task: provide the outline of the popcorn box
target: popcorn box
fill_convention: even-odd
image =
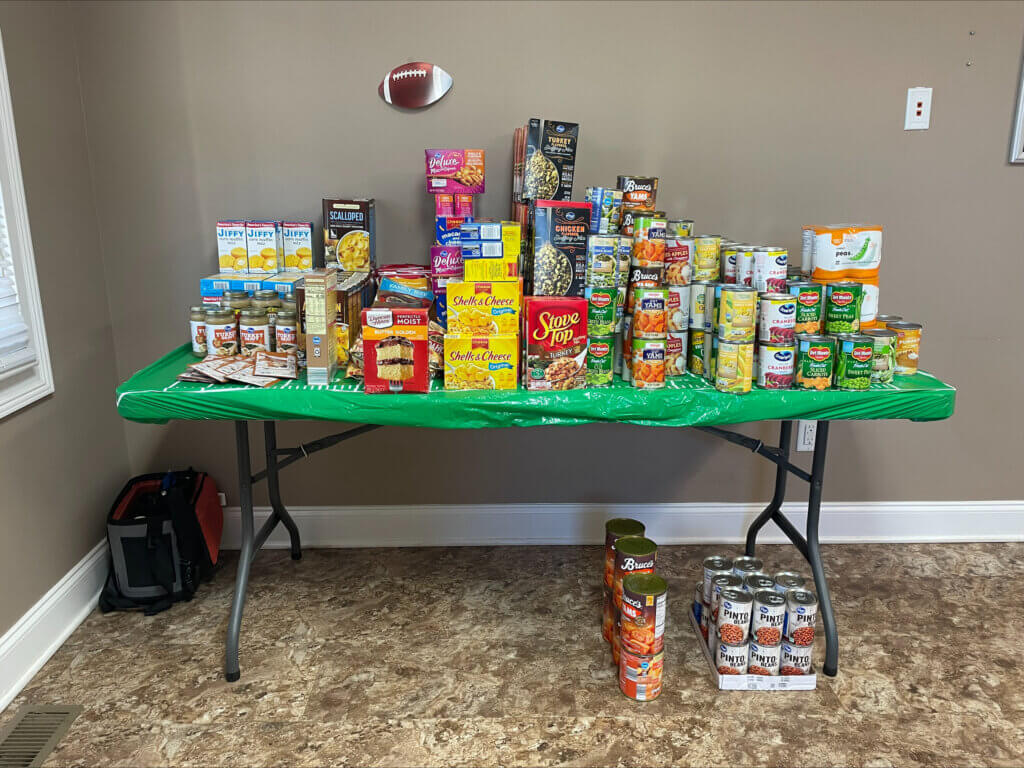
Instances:
[[[478,336],[454,334],[446,334],[444,338],[444,383],[446,389],[461,390],[471,389],[510,390],[517,388],[518,380],[519,341],[518,334],[502,334],[490,336]]]
[[[248,272],[253,273],[275,274],[279,271],[278,267],[280,251],[284,249],[279,240],[280,236],[280,228],[278,223],[274,221],[265,221],[253,220],[246,223],[246,238],[248,258]]]
[[[216,229],[217,233],[218,269],[223,273],[239,272],[243,273],[248,271],[248,255],[246,237],[246,220],[224,220],[217,222]]]
[[[479,194],[485,192],[485,151],[481,149],[426,149],[425,153],[426,187],[428,193],[452,193]]]
[[[313,267],[312,235],[313,227],[312,222],[283,222],[281,226],[284,255],[283,271],[288,272],[310,271]]]
[[[383,308],[367,308],[362,311],[362,324],[364,367],[364,391],[371,394],[425,392],[429,390],[430,375],[429,365],[428,330],[428,309],[387,307]]]
[[[507,334],[516,334],[519,328],[520,310],[522,299],[522,286],[520,280],[485,282],[450,281],[447,285],[448,332],[452,334],[464,334],[480,336]]]

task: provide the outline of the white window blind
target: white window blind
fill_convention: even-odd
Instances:
[[[6,63],[0,38],[0,420],[55,391],[35,266],[35,261],[24,189]]]
[[[0,379],[10,377],[19,371],[36,363],[37,355],[32,345],[29,329],[23,317],[19,301],[13,258],[2,195],[0,195]]]

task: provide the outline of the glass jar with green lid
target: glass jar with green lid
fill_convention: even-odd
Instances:
[[[193,354],[198,357],[206,357],[208,349],[206,338],[206,307],[200,305],[190,307],[189,315],[190,329],[190,335]]]

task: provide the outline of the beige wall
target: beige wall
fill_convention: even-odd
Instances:
[[[1020,202],[1024,195],[1024,169],[1005,162],[1024,28],[1022,3],[743,3],[638,5],[618,3],[305,4],[75,4],[73,8],[120,379],[185,339],[185,308],[196,299],[197,278],[214,270],[213,225],[218,216],[317,216],[321,196],[373,194],[378,203],[381,261],[425,261],[431,211],[422,180],[422,149],[431,146],[480,146],[488,150],[489,190],[481,204],[483,215],[507,214],[512,129],[532,115],[580,122],[577,188],[613,182],[619,172],[659,174],[661,208],[697,219],[699,229],[799,248],[800,224],[867,219],[886,225],[881,308],[925,323],[924,365],[961,387],[956,417],[940,424],[843,423],[836,426],[825,496],[831,500],[1021,498],[1021,483],[996,456],[1021,456],[1023,425],[1015,400],[1023,372],[1013,314],[1022,281]],[[772,472],[765,463],[698,433],[593,426],[526,431],[462,432],[389,429],[295,467],[284,482],[294,504],[525,501],[746,501],[766,497]],[[224,423],[127,427],[134,472],[191,462],[209,469],[229,488],[235,482],[231,430]],[[438,62],[455,76],[455,88],[428,111],[401,114],[380,102],[375,88],[385,70],[413,58]],[[927,133],[902,131],[906,87],[934,87],[933,126]],[[285,440],[313,437],[320,429],[301,424],[284,427]]]
[[[124,434],[114,408],[115,362],[78,83],[78,72],[70,17],[64,4],[0,4],[0,17],[37,270],[55,381],[55,394],[0,422],[0,585],[0,636],[101,539],[105,512],[129,469]]]

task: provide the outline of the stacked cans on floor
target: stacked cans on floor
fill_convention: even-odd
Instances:
[[[661,693],[664,669],[664,635],[667,612],[667,582],[655,573],[657,544],[644,536],[645,528],[640,521],[622,518],[606,521],[606,534],[602,635],[611,647],[612,662],[619,668],[619,689],[628,697],[638,701],[651,701]]]
[[[818,604],[815,594],[805,588],[806,580],[799,573],[784,571],[770,575],[763,570],[763,562],[755,557],[743,556],[734,558],[724,555],[710,555],[703,560],[703,579],[696,585],[693,607],[694,616],[699,622],[703,639],[709,645],[718,674],[775,676],[812,674],[812,652]]]

